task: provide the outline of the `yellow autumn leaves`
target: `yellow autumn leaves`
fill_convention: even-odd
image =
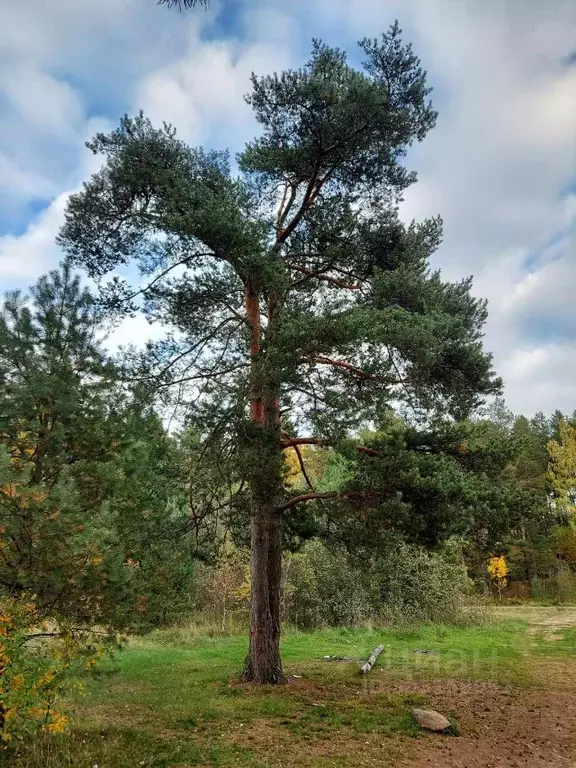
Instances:
[[[11,741],[21,739],[28,733],[38,730],[53,734],[59,734],[65,731],[68,721],[66,715],[55,708],[55,703],[62,692],[70,687],[70,682],[83,667],[91,666],[103,652],[78,639],[70,629],[63,625],[58,626],[40,620],[32,598],[13,599],[5,598],[0,601],[0,701],[2,705],[3,723],[0,728],[0,745],[5,747]]]
[[[487,571],[492,581],[497,588],[500,598],[502,594],[502,589],[506,586],[509,569],[505,557],[502,555],[492,557],[488,560]]]

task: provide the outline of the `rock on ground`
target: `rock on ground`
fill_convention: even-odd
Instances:
[[[412,715],[421,727],[433,731],[445,731],[450,725],[450,721],[444,716],[435,710],[419,709],[417,708],[412,710]]]

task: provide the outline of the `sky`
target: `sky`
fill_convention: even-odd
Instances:
[[[0,289],[26,288],[63,257],[54,243],[67,198],[98,165],[83,144],[98,131],[113,128],[122,114],[143,110],[154,121],[170,121],[189,143],[238,151],[258,130],[244,98],[252,71],[261,74],[304,63],[314,37],[345,49],[355,61],[357,39],[381,34],[397,18],[427,71],[439,117],[436,128],[410,153],[407,164],[418,172],[418,183],[407,191],[401,212],[406,221],[442,214],[446,236],[432,263],[451,281],[474,275],[474,293],[490,301],[485,342],[505,383],[505,400],[515,413],[573,411],[576,406],[576,8],[575,0],[290,0],[214,0],[208,10],[198,7],[181,14],[149,0],[0,0]],[[113,336],[113,343],[141,340],[162,332],[138,318],[126,322]]]

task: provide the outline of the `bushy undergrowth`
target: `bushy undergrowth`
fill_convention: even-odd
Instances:
[[[396,623],[408,622],[413,623],[428,622],[450,624],[468,623],[480,619],[481,613],[478,604],[473,601],[473,586],[464,566],[448,553],[433,553],[405,544],[401,544],[380,561],[376,577],[379,583],[382,617]]]
[[[302,628],[313,628],[325,626],[358,625],[370,620],[379,622],[404,623],[434,622],[456,624],[471,620],[472,614],[470,610],[472,586],[465,569],[449,552],[432,553],[400,542],[386,554],[373,561],[353,565],[344,553],[331,552],[319,541],[308,542],[301,553],[289,557],[286,562],[284,590],[287,622]]]
[[[115,637],[105,632],[82,631],[66,621],[45,620],[39,612],[32,597],[22,597],[17,600],[5,595],[0,595],[0,747],[4,747],[40,730],[52,734],[63,733],[69,720],[58,704],[75,682],[79,685],[79,676],[84,670],[92,668],[103,653],[115,643]]]
[[[359,625],[374,617],[376,612],[376,591],[371,587],[370,580],[357,568],[352,567],[343,553],[330,552],[323,543],[317,540],[308,542],[301,552],[285,557],[283,576],[283,609],[285,621],[297,627],[307,629],[331,626]]]
[[[435,622],[447,624],[460,624],[478,620],[480,611],[470,609],[474,602],[471,583],[455,549],[432,553],[397,541],[385,555],[373,560],[355,561],[345,551],[331,549],[320,540],[310,540],[300,551],[287,555],[284,560],[282,590],[282,616],[285,623],[304,630],[326,627],[359,626],[368,623],[412,623]],[[249,574],[249,552],[227,546],[218,565],[199,569],[194,620],[207,634],[229,634],[246,627],[250,595]]]
[[[530,586],[532,596],[535,600],[539,601],[563,603],[572,603],[576,602],[576,575],[567,564],[561,563],[552,577],[546,578],[535,577],[532,581]]]

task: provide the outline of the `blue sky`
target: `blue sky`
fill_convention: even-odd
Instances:
[[[214,0],[209,11],[198,8],[181,15],[156,6],[154,0],[41,0],[0,0],[0,287],[25,287],[61,259],[54,242],[67,197],[97,165],[83,145],[96,131],[112,127],[122,113],[142,108],[153,120],[170,120],[189,142],[236,151],[258,130],[243,99],[251,70],[261,73],[303,63],[314,36],[346,49],[354,60],[357,39],[379,34],[397,17],[428,72],[439,114],[438,126],[409,157],[409,164],[419,172],[419,182],[407,192],[402,214],[406,219],[442,214],[446,237],[434,261],[451,280],[474,274],[474,292],[489,299],[490,316],[485,340],[505,381],[507,402],[517,412],[574,410],[576,403],[576,5],[572,0],[293,0]],[[121,342],[160,332],[135,318],[116,331],[114,341]]]

